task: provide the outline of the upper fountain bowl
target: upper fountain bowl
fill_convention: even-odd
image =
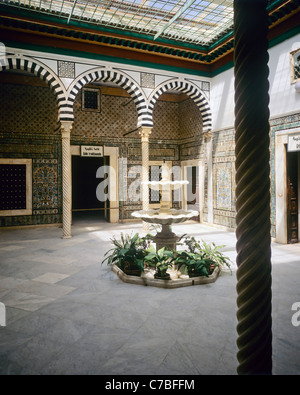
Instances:
[[[163,190],[163,189],[167,190],[172,189],[170,190],[175,190],[180,188],[184,185],[187,185],[189,182],[185,180],[179,181],[180,180],[175,181],[171,181],[164,179],[163,179],[159,181],[142,181],[142,184],[146,184],[147,185],[153,190]]]

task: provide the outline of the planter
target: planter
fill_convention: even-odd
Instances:
[[[202,276],[204,275],[201,273],[196,272],[198,271],[188,271],[188,274],[190,278]]]
[[[171,278],[169,273],[159,274],[160,273],[155,273],[154,276],[155,279],[166,280],[170,280]]]
[[[125,269],[124,267],[124,273],[126,273],[128,275],[140,277],[141,275],[141,270],[137,269]]]
[[[128,275],[121,270],[115,263],[111,266],[113,271],[123,282],[133,284],[147,286],[152,286],[162,288],[174,289],[189,286],[194,286],[204,284],[213,283],[216,281],[220,271],[219,267],[216,267],[213,273],[209,277],[203,276],[191,278],[180,278],[173,280],[171,279],[167,281],[163,281],[160,279],[151,278],[147,278],[147,275],[142,277],[132,276]]]
[[[191,269],[189,271],[188,269],[188,274],[190,278],[196,277],[203,276],[203,273],[200,271],[195,270]],[[208,270],[208,275],[211,275],[214,271],[216,269],[216,265],[212,264],[212,266],[211,264]]]
[[[130,267],[130,263],[126,263],[124,266],[124,270],[122,271],[128,275],[136,276],[140,277],[141,275],[141,270],[138,268],[134,268]]]
[[[214,271],[216,267],[217,266],[213,264],[211,265],[210,266],[209,274],[212,274]]]

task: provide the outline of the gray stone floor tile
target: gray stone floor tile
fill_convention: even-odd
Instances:
[[[20,318],[9,325],[9,330],[15,332],[30,335],[32,336],[41,334],[48,337],[49,328],[59,321],[59,319],[53,316],[40,313],[38,310],[32,313]]]
[[[44,366],[47,366],[57,353],[63,348],[62,344],[55,341],[54,342],[49,340],[44,336],[35,335],[30,338],[26,341],[20,346],[15,347],[14,350],[9,353],[9,360],[16,363],[20,366],[27,369],[28,371],[37,372],[42,370]]]
[[[187,223],[174,226],[173,230],[179,235],[187,233],[206,241],[213,241],[218,245],[225,245],[224,251],[232,261],[232,273],[226,271],[212,284],[169,290],[123,283],[106,264],[101,265],[101,261],[108,248],[112,236],[119,236],[121,232],[143,232],[139,223],[122,224],[91,224],[87,222],[72,226],[73,239],[61,240],[61,228],[0,229],[0,301],[6,304],[7,312],[7,327],[0,327],[0,374],[106,374],[195,375],[236,374],[237,362],[236,358],[237,348],[235,233],[194,223]],[[300,302],[300,291],[298,279],[300,275],[300,244],[283,246],[272,242],[272,276],[273,374],[300,374],[300,327],[294,327],[291,322],[293,312],[290,308],[294,302]]]
[[[31,312],[15,308],[7,306],[6,307],[6,325],[10,327],[11,324],[16,321],[28,315],[29,314],[31,314]],[[0,298],[1,300],[1,295]]]
[[[7,277],[1,276],[0,281],[0,290],[8,290],[17,288],[21,285],[27,282],[27,280],[17,278],[13,277]]]
[[[52,272],[48,272],[40,276],[33,278],[33,280],[43,283],[50,284],[54,284],[68,277],[69,277],[69,275],[58,273]]]
[[[68,345],[62,348],[56,356],[39,370],[40,373],[45,375],[91,375],[102,374],[102,366],[108,359],[110,355],[110,351],[104,351],[99,347],[97,347],[93,344],[78,341],[71,346]]]
[[[42,306],[46,305],[55,300],[55,298],[51,298],[39,295],[22,292],[13,291],[9,291],[4,297],[1,302],[7,306],[12,307],[28,311],[35,311],[42,307]]]

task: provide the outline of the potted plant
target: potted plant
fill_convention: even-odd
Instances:
[[[193,237],[189,236],[185,236],[184,240],[184,244],[188,247],[187,251],[177,251],[177,257],[174,262],[174,263],[178,265],[178,270],[183,265],[185,265],[185,272],[189,272],[188,273],[190,277],[194,276],[203,275],[208,276],[214,271],[215,267],[219,267],[221,269],[225,264],[230,270],[230,262],[229,258],[224,255],[220,250],[225,245],[217,246],[216,247],[215,243],[208,243],[203,241],[199,242]]]
[[[156,268],[156,273],[154,274],[154,278],[157,279],[170,280],[170,274],[166,271],[173,266],[174,255],[173,252],[165,249],[165,247],[162,248],[157,251],[155,249],[152,244],[146,251],[147,253],[144,258],[146,263],[151,267],[151,266]]]
[[[212,261],[209,259],[203,258],[200,254],[182,250],[176,253],[176,257],[173,264],[177,265],[178,271],[184,265],[184,274],[188,274],[190,278],[191,277],[204,276],[208,277],[211,272],[211,267]]]
[[[145,251],[149,245],[149,237],[140,238],[137,232],[134,236],[126,234],[121,233],[121,239],[119,240],[114,237],[111,240],[114,245],[114,247],[109,250],[105,253],[103,261],[101,263],[103,264],[106,260],[108,264],[115,264],[125,273],[131,275],[140,276],[144,269],[144,261]]]

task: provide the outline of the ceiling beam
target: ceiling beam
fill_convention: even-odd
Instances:
[[[67,24],[69,24],[71,18],[75,7],[77,2],[77,0],[74,0],[74,2],[70,13],[68,17]]]
[[[184,13],[196,0],[189,0],[187,4],[180,9],[173,18],[171,18],[169,22],[159,30],[154,37],[154,40],[156,40],[168,27]]]

